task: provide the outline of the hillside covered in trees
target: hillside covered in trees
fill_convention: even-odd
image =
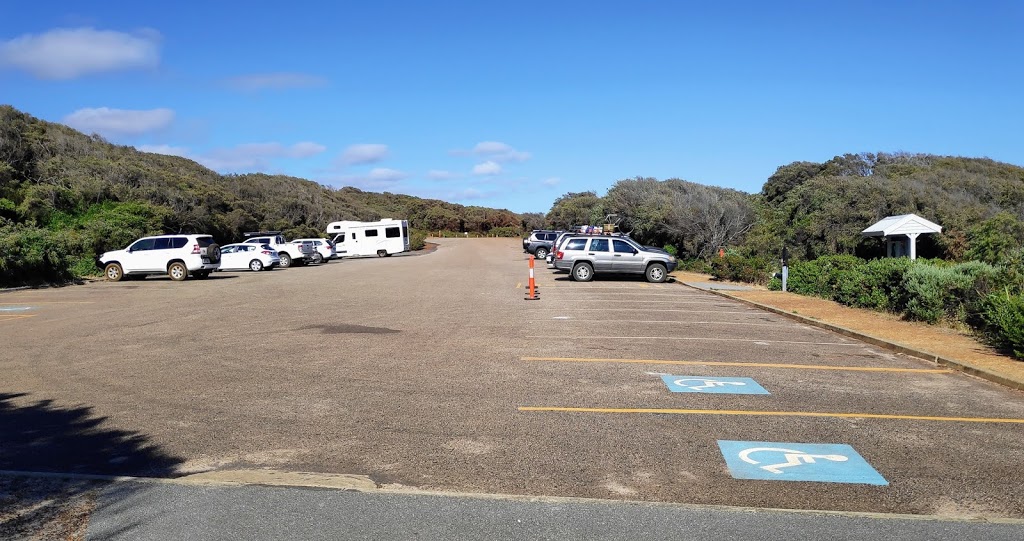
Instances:
[[[338,220],[374,220],[386,217],[409,219],[412,228],[486,233],[499,228],[517,233],[522,226],[521,217],[512,211],[460,205],[397,194],[364,192],[352,187],[336,189],[298,178],[263,174],[221,175],[186,158],[141,152],[132,147],[113,145],[96,136],[90,137],[61,124],[45,122],[7,106],[0,106],[0,255],[0,286],[32,281],[54,281],[95,273],[94,258],[103,251],[123,247],[139,236],[169,232],[204,232],[225,243],[240,240],[245,230],[283,230],[287,236],[319,236],[328,222]]]

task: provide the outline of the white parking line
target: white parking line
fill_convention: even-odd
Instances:
[[[697,337],[661,336],[575,336],[553,335],[528,335],[524,338],[532,339],[589,340],[669,340],[692,341],[718,341],[741,342],[771,344],[769,343],[786,344],[819,345],[852,346],[860,346],[863,344],[858,343],[826,342],[792,341],[753,339],[727,338]]]

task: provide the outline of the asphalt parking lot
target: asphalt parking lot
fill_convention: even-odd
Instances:
[[[259,273],[221,273],[203,281],[174,282],[161,278],[0,294],[0,374],[0,431],[9,436],[0,450],[0,469],[170,476],[206,471],[271,468],[279,470],[369,475],[377,484],[449,491],[568,496],[785,508],[909,513],[965,517],[1023,517],[1024,394],[673,283],[650,284],[632,279],[602,279],[580,284],[536,266],[541,300],[526,301],[527,261],[518,239],[447,239],[432,254],[360,259]]]

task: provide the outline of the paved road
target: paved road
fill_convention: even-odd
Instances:
[[[523,301],[527,262],[516,239],[451,239],[429,255],[354,260],[261,273],[224,274],[205,281],[172,282],[162,279],[7,293],[0,300],[11,311],[0,313],[0,339],[13,354],[0,358],[5,381],[0,398],[0,432],[17,435],[0,452],[0,469],[171,476],[211,470],[273,469],[369,475],[380,486],[450,491],[973,517],[1023,517],[1024,394],[856,342],[681,285],[607,279],[581,284],[538,268],[541,301]],[[721,382],[728,377],[751,378],[771,394],[753,395],[671,392],[662,375]],[[798,472],[823,473],[829,481],[799,480]],[[826,444],[850,446],[842,448],[791,447]]]
[[[89,523],[87,539],[139,541],[177,539],[266,540],[292,539],[315,540],[445,539],[482,540],[682,540],[739,539],[752,540],[805,539],[961,541],[969,538],[990,541],[1018,541],[1024,528],[1024,523],[989,523],[897,517],[860,516],[591,500],[538,500],[442,495],[369,493],[255,486],[235,487],[196,487],[164,484],[120,483],[107,488],[98,498],[98,509]]]

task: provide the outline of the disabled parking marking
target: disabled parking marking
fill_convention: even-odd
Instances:
[[[737,479],[847,483],[885,486],[889,484],[853,447],[843,444],[816,444],[718,440],[718,444],[732,476]]]
[[[751,394],[766,395],[770,393],[751,378],[741,377],[717,377],[664,375],[660,377],[672,392],[723,394]]]
[[[34,307],[28,306],[0,306],[0,312],[17,312],[26,311],[34,309]]]
[[[747,367],[795,369],[882,372],[929,373],[952,373],[952,370],[943,368],[929,369],[874,367],[811,365],[776,363],[730,362],[669,360],[639,359],[586,358],[544,357],[521,357],[521,361],[574,362],[616,363],[684,365]]]

